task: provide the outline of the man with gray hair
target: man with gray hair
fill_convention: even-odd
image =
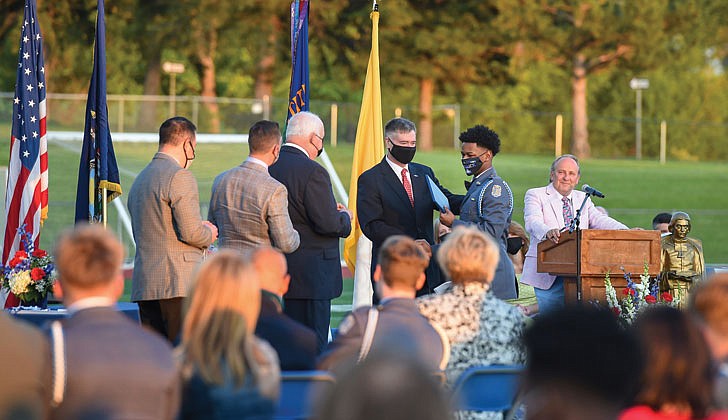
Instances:
[[[568,229],[574,219],[576,211],[587,198],[585,193],[574,189],[580,180],[580,166],[577,158],[569,153],[556,158],[551,165],[550,174],[550,184],[544,187],[529,189],[525,195],[524,217],[526,231],[531,235],[531,242],[525,258],[521,282],[533,286],[537,297],[540,313],[546,313],[564,305],[564,286],[562,277],[556,277],[537,271],[537,247],[539,242],[546,240],[558,243],[561,233]],[[590,199],[584,204],[579,220],[580,229],[629,229],[625,225],[603,214],[596,209]]]
[[[288,212],[294,228],[300,235],[300,246],[296,251],[286,255],[291,280],[289,290],[284,296],[284,312],[292,318],[313,329],[317,334],[318,352],[322,351],[328,340],[331,300],[342,293],[342,280],[340,260],[339,239],[347,237],[351,230],[351,212],[343,205],[335,201],[330,178],[326,170],[314,160],[323,152],[325,131],[323,123],[317,115],[304,111],[296,114],[289,120],[286,132],[286,142],[281,149],[278,161],[269,168],[270,174],[288,189]]]
[[[386,239],[394,235],[405,235],[413,239],[428,256],[432,255],[431,246],[434,242],[433,210],[439,210],[432,197],[428,184],[428,176],[448,199],[449,208],[458,213],[463,196],[454,195],[440,185],[432,169],[424,165],[412,162],[416,152],[416,128],[414,123],[404,118],[394,118],[385,124],[384,131],[387,153],[382,161],[360,175],[358,180],[357,209],[357,217],[363,233],[373,242],[371,272],[373,277],[379,252]],[[441,283],[440,271],[432,260],[426,271],[427,281],[418,292],[418,296],[430,293]],[[374,293],[373,302],[378,303],[378,296]]]

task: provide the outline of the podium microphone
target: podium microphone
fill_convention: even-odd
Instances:
[[[597,197],[601,198],[605,198],[605,195],[598,190],[592,187],[585,183],[582,187],[582,191]]]

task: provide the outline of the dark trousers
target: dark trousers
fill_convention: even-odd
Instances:
[[[331,314],[331,299],[325,299],[318,300],[314,299],[292,299],[284,298],[284,313],[293,319],[305,325],[310,328],[316,333],[317,343],[317,354],[321,354],[328,344],[328,338]]]
[[[181,313],[183,297],[178,297],[169,299],[157,300],[138,301],[140,316],[140,320],[142,324],[157,332],[169,340],[173,345],[177,344],[181,327],[181,321],[182,315]]]

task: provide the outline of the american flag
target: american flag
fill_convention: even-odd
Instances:
[[[41,31],[37,17],[35,0],[26,0],[21,35],[15,94],[13,100],[13,110],[8,179],[6,193],[6,223],[3,246],[2,261],[5,265],[19,248],[20,238],[18,227],[24,224],[37,246],[42,222],[47,218],[48,202],[48,165],[46,127],[46,93]],[[18,302],[11,294],[5,304],[6,308]]]

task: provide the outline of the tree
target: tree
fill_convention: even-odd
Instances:
[[[589,142],[587,104],[587,80],[590,75],[608,68],[633,55],[635,44],[645,42],[660,43],[660,36],[647,36],[649,28],[662,28],[661,2],[645,3],[627,2],[616,0],[556,0],[523,1],[516,7],[504,0],[499,0],[501,13],[496,24],[512,36],[511,41],[527,46],[529,58],[536,60],[546,60],[559,66],[570,75],[572,96],[572,153],[582,158],[589,157],[591,153]]]

